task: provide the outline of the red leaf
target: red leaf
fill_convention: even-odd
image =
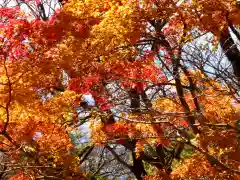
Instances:
[[[190,125],[185,121],[184,120],[183,125],[184,127],[188,127]]]

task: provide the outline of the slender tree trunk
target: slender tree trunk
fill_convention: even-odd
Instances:
[[[147,175],[147,174],[144,168],[142,160],[139,158],[137,160],[136,155],[136,153],[134,151],[132,152],[133,164],[132,171],[137,179],[139,180],[143,180],[143,176]]]
[[[237,46],[234,41],[230,34],[230,32],[228,26],[225,26],[222,31],[221,34],[220,40],[220,44],[224,52],[231,64],[234,72],[234,74],[237,78],[238,82],[240,82],[240,52],[237,47]],[[234,28],[233,26],[232,28]]]
[[[134,153],[136,146],[136,141],[131,142],[131,144],[134,147],[132,153],[133,162],[132,171],[137,179],[140,180],[141,180],[144,178],[142,177],[148,174],[146,172],[143,165],[143,161],[139,158],[137,158],[135,151]],[[130,91],[129,94],[131,101],[131,109],[133,113],[139,113],[140,111],[140,94],[138,93],[136,88]]]

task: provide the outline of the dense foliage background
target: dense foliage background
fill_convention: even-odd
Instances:
[[[87,0],[53,0],[1,0],[0,17],[0,156],[0,179],[20,180],[41,179],[89,179],[93,180],[116,179],[160,180],[164,179],[220,179],[240,179],[240,143],[239,139],[240,125],[239,117],[240,57],[239,45],[240,37],[238,29],[240,21],[240,6],[237,0]]]

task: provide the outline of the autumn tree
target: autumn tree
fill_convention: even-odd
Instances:
[[[43,1],[17,1],[14,7],[4,7],[0,9],[0,35],[1,47],[0,54],[1,92],[0,97],[1,143],[4,160],[2,164],[3,170],[2,176],[16,174],[10,178],[55,179],[82,179],[95,176],[105,171],[111,162],[120,164],[130,177],[134,175],[138,179],[199,179],[204,178],[239,179],[238,136],[239,132],[238,107],[234,106],[233,100],[238,101],[239,73],[237,40],[239,40],[237,28],[239,9],[235,1],[185,1],[163,0],[149,1],[93,0],[81,1],[73,0],[55,2],[61,8],[57,10]],[[69,135],[85,122],[89,123],[90,136],[89,145],[77,147]],[[94,102],[91,106],[83,100],[85,94],[91,94]],[[25,4],[32,16],[20,9],[21,4]],[[93,159],[99,162],[89,167],[85,162],[89,162]],[[105,154],[111,154],[112,159],[107,159]],[[95,153],[100,146],[102,153]],[[82,118],[81,113],[86,113]]]

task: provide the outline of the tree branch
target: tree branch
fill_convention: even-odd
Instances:
[[[119,157],[119,156],[109,145],[105,145],[106,149],[108,149],[117,160],[122,164],[131,170],[132,170],[132,166],[128,164],[123,160]]]

